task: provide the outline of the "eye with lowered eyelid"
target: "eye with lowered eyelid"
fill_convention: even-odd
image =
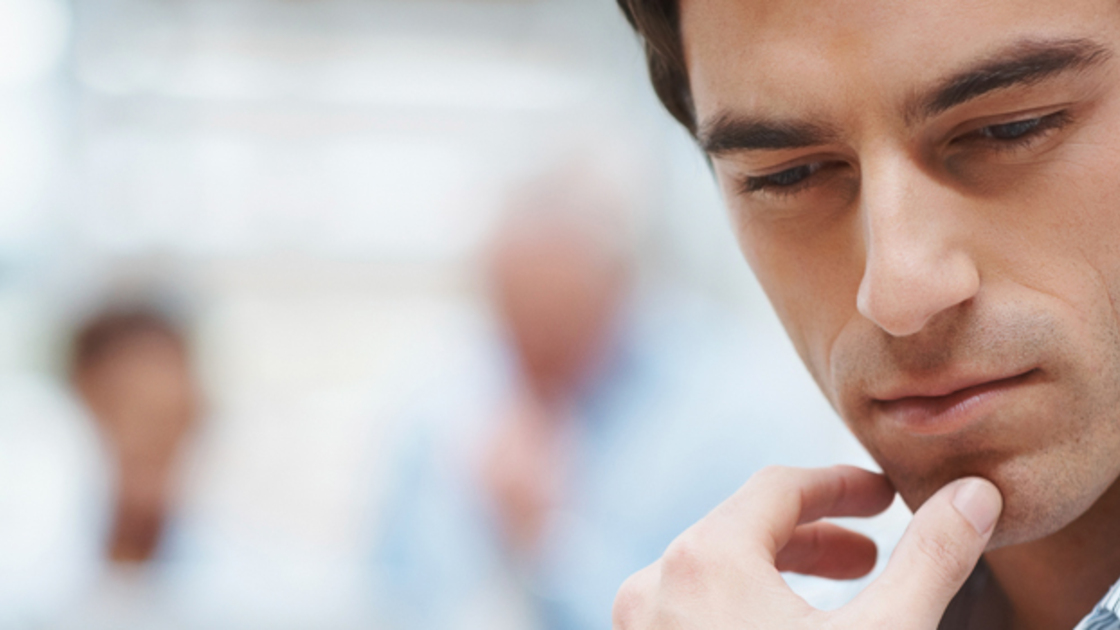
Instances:
[[[748,193],[771,189],[783,192],[791,192],[825,167],[826,162],[813,162],[800,165],[767,175],[761,176],[749,176],[744,179],[741,187],[743,191]]]
[[[1048,132],[1065,127],[1072,119],[1067,111],[1063,110],[1049,114],[981,127],[954,140],[953,143],[976,141],[982,142],[994,148],[1014,148],[1031,142],[1043,136]]]
[[[976,141],[985,142],[997,148],[1014,148],[1031,142],[1049,132],[1065,126],[1072,120],[1067,111],[1062,110],[1047,115],[984,126],[955,139],[953,143]],[[772,174],[760,176],[746,176],[739,187],[745,193],[769,192],[780,195],[791,195],[797,192],[808,180],[831,164],[825,161],[819,161],[792,167]]]

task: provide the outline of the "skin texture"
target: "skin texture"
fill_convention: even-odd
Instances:
[[[774,467],[758,472],[735,494],[675,540],[659,561],[631,577],[621,588],[614,605],[614,627],[623,630],[667,629],[741,630],[745,628],[838,629],[892,628],[902,630],[928,630],[935,628],[949,600],[964,581],[990,537],[1001,506],[998,491],[989,482],[973,477],[944,487],[919,509],[881,576],[856,599],[837,611],[816,611],[789,589],[778,571],[786,570],[836,578],[858,576],[874,564],[873,543],[859,535],[819,520],[828,516],[870,516],[886,509],[895,493],[884,476],[851,467],[809,470]]]
[[[910,507],[935,510],[935,493],[957,478],[975,476],[991,480],[1003,496],[1003,513],[988,544],[988,563],[1012,605],[1012,627],[1071,628],[1120,575],[1114,534],[1120,522],[1120,319],[1115,306],[1120,289],[1120,88],[1120,6],[1112,0],[926,0],[920,3],[873,0],[681,0],[681,30],[702,145],[707,148],[745,254],[803,359],[826,396]],[[952,96],[953,79],[995,59],[1020,58],[1033,51],[1073,48],[1085,54],[1067,68],[960,99]],[[719,627],[719,623],[678,617],[675,625],[635,622],[650,610],[690,610],[665,592],[665,570],[673,550],[620,594],[622,627]],[[969,557],[929,529],[916,535],[942,541],[918,543],[933,557]],[[767,607],[743,615],[761,627],[800,627]],[[882,599],[865,612],[900,611],[914,602]],[[952,570],[928,588],[953,583]],[[729,543],[712,534],[704,549]],[[719,590],[715,581],[690,587]],[[748,124],[762,120],[769,134]],[[935,617],[913,627],[935,627]]]
[[[747,258],[765,288],[804,361],[831,402],[913,508],[948,481],[972,473],[992,479],[1006,497],[1006,512],[993,541],[996,546],[1034,539],[1052,533],[1085,511],[1120,474],[1120,421],[1120,336],[1114,302],[1120,287],[1120,257],[1113,235],[1120,234],[1120,178],[1120,96],[1116,61],[1033,85],[992,93],[913,126],[904,119],[906,98],[970,63],[1021,39],[1090,38],[1110,47],[1120,41],[1120,8],[1112,2],[907,3],[819,2],[775,3],[687,0],[682,5],[683,30],[700,125],[726,111],[826,121],[841,130],[836,142],[802,149],[732,153],[715,157],[716,170]],[[998,378],[1036,368],[1033,382],[1001,400],[983,421],[949,435],[931,437],[910,432],[882,416],[873,400],[880,391],[961,375]],[[1003,116],[1068,108],[1073,121],[1025,147],[1003,148],[954,140]],[[809,186],[793,192],[739,190],[742,177],[821,158],[838,163]]]

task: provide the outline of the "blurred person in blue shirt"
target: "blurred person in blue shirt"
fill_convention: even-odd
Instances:
[[[550,630],[610,627],[610,607],[619,583],[630,573],[656,559],[680,530],[707,512],[759,467],[780,461],[821,462],[845,456],[848,440],[819,440],[784,448],[780,436],[809,430],[828,433],[828,410],[814,394],[789,397],[790,391],[773,385],[787,374],[800,375],[791,352],[777,348],[772,340],[753,340],[708,303],[678,293],[639,286],[619,207],[622,197],[586,171],[563,170],[513,196],[512,213],[498,231],[489,254],[490,296],[502,329],[480,333],[470,349],[441,356],[442,369],[418,393],[401,423],[407,425],[391,450],[395,460],[376,561],[384,584],[384,605],[399,628],[546,628]]]

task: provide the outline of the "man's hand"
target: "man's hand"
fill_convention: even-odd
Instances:
[[[998,489],[979,477],[957,480],[942,488],[918,510],[881,576],[843,609],[827,612],[814,609],[790,590],[778,572],[789,571],[839,579],[865,576],[875,565],[876,549],[871,539],[819,519],[840,516],[871,516],[887,509],[895,493],[884,476],[850,466],[822,469],[768,468],[756,474],[733,496],[675,540],[659,561],[634,575],[621,587],[614,605],[615,630],[744,630],[750,628],[801,628],[934,630],[950,601],[971,572],[986,545],[1003,505]]]

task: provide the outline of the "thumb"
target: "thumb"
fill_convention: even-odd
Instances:
[[[937,626],[949,603],[973,570],[990,538],[1002,509],[1002,498],[998,489],[990,481],[974,477],[957,480],[942,488],[917,511],[882,575],[852,603],[862,618],[890,620],[890,627],[933,628]]]

